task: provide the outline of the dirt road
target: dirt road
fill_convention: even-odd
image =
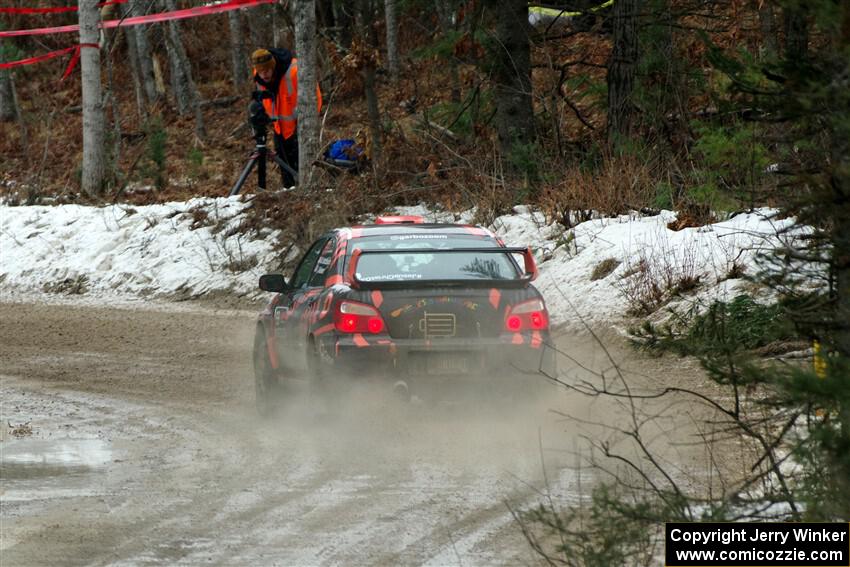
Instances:
[[[602,407],[554,389],[538,402],[489,408],[475,404],[399,405],[383,392],[363,391],[339,416],[318,410],[297,394],[278,417],[264,422],[255,416],[249,354],[254,321],[252,311],[208,311],[198,308],[121,309],[0,303],[0,335],[2,504],[0,552],[3,565],[135,565],[146,564],[303,565],[328,564],[361,565],[540,565],[525,542],[507,507],[521,508],[539,502],[545,464],[549,490],[560,503],[575,502],[592,479],[572,466],[576,437],[551,409],[575,412],[591,419]],[[34,434],[19,438],[6,426],[28,423]]]

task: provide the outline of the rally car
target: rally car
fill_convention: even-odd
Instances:
[[[539,383],[554,372],[554,353],[550,347],[549,316],[542,294],[531,283],[538,275],[531,248],[509,248],[489,230],[475,226],[425,223],[420,216],[379,217],[374,224],[335,229],[318,238],[307,250],[288,282],[279,274],[262,275],[259,288],[275,294],[258,317],[253,352],[258,412],[267,414],[280,387],[296,377],[306,378],[315,391],[325,392],[362,378],[386,380],[404,397],[436,381],[477,381],[521,384],[532,380]]]

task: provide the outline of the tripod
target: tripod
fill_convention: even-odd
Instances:
[[[232,196],[238,194],[254,167],[257,166],[258,180],[258,189],[264,191],[266,187],[268,149],[266,144],[267,140],[267,126],[281,117],[267,115],[259,101],[253,101],[249,107],[249,121],[254,133],[255,147],[249,158],[248,162],[228,195]],[[271,153],[272,160],[284,171],[288,172],[296,181],[299,174],[276,153]]]

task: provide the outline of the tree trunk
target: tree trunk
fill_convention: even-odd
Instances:
[[[240,11],[233,10],[228,13],[228,18],[230,34],[231,58],[231,69],[234,86],[238,88],[244,84],[248,78],[248,70],[245,61],[246,56],[242,30],[242,23]]]
[[[273,6],[266,5],[262,5],[246,10],[245,16],[249,24],[249,29],[252,43],[254,44],[254,48],[262,47],[266,48],[274,45],[274,33],[276,25]]]
[[[275,48],[285,47],[287,34],[293,28],[291,19],[285,7],[279,3],[272,4],[273,43]]]
[[[832,66],[832,81],[829,89],[833,94],[827,108],[832,117],[823,120],[830,125],[831,157],[828,200],[824,203],[830,203],[831,214],[824,215],[819,219],[826,225],[832,225],[830,244],[834,273],[834,302],[833,323],[835,327],[831,342],[834,349],[846,365],[850,358],[850,204],[847,199],[850,194],[850,137],[848,133],[847,122],[850,118],[850,91],[847,86],[850,81],[850,63],[845,56],[850,46],[850,7],[844,4],[841,25],[841,38],[835,50],[839,55],[836,59],[839,63]],[[844,440],[850,440],[850,403],[846,394],[838,409],[838,415]],[[801,57],[806,57],[807,43],[798,46],[803,52]],[[848,382],[845,374],[845,387]],[[807,90],[812,87],[805,85]]]
[[[336,25],[335,17],[334,13],[333,0],[317,0],[317,17],[318,19],[317,24],[320,30],[334,30]]]
[[[185,55],[179,28],[176,22],[172,21],[166,23],[166,42],[168,57],[168,65],[171,90],[174,97],[174,101],[178,112],[181,116],[189,113],[191,109],[191,94],[188,81],[186,79],[185,70],[188,66],[188,59]],[[162,10],[171,10],[170,4],[174,3],[163,0],[160,4]]]
[[[639,55],[637,22],[640,0],[617,0],[612,13],[613,21],[613,44],[607,71],[608,101],[608,124],[607,132],[609,144],[613,147],[620,139],[629,137],[632,132],[634,107],[632,98]]]
[[[193,113],[195,118],[195,132],[198,138],[203,139],[207,137],[200,102],[200,97],[192,77],[191,66],[182,41],[178,21],[168,21],[168,46],[169,58],[171,63],[172,81],[179,114],[183,115]],[[165,7],[169,12],[177,9],[174,0],[164,0]]]
[[[398,23],[397,20],[397,0],[385,0],[386,35],[388,68],[391,81],[394,83],[398,81],[399,71]]]
[[[528,30],[528,6],[526,0],[502,0],[498,5],[496,30],[498,47],[495,56],[495,64],[494,79],[496,84],[495,93],[497,109],[496,113],[498,134],[501,152],[506,156],[510,154],[515,144],[529,144],[535,140],[532,95],[530,48]]]
[[[101,89],[100,55],[99,48],[89,47],[81,47],[80,59],[82,91],[83,129],[83,156],[81,186],[83,192],[91,196],[99,195],[102,189],[104,173],[104,116]],[[99,44],[99,15],[98,0],[79,0],[78,5],[79,29],[79,40],[81,44]]]
[[[457,4],[456,0],[439,0],[435,5],[443,33],[446,35],[457,31]],[[451,55],[446,58],[445,63],[448,69],[450,96],[450,100],[454,103],[460,103],[461,99],[461,90],[458,59],[455,56]]]
[[[145,101],[145,95],[141,78],[142,74],[140,64],[135,32],[132,27],[123,29],[127,45],[127,52],[130,65],[138,116],[141,121],[146,120]],[[123,17],[129,17],[133,15],[132,8],[129,4],[124,4],[122,10]]]
[[[17,120],[20,130],[20,147],[24,154],[27,166],[30,164],[28,149],[28,132],[26,124],[21,113],[12,72],[8,71],[0,71],[0,122],[9,122]],[[7,61],[7,56],[3,44],[0,41],[0,61]]]
[[[158,55],[154,55],[151,59],[151,64],[154,80],[155,92],[159,98],[165,98],[167,91],[166,89],[164,76],[161,63]]]
[[[143,25],[138,25],[128,28],[128,36],[132,35],[135,41],[136,49],[138,56],[140,77],[148,103],[153,104],[157,101],[161,94],[157,89],[154,71],[154,67],[148,34],[147,26]],[[144,15],[146,12],[146,7],[149,3],[149,0],[130,0],[130,9],[133,16]]]
[[[762,34],[764,47],[763,52],[767,57],[772,58],[779,53],[774,10],[771,0],[763,0],[757,3],[761,7],[758,7],[759,22]]]
[[[382,129],[378,99],[375,87],[375,77],[376,71],[374,65],[370,63],[363,68],[362,73],[364,84],[364,92],[367,103],[371,144],[371,153],[370,158],[376,163],[380,163],[382,152]]]
[[[319,122],[316,87],[317,81],[317,45],[315,0],[295,0],[294,9],[296,52],[298,56],[298,91],[297,95],[299,162],[299,186],[303,189],[309,189],[312,180],[313,163],[319,153]]]
[[[118,34],[118,30],[103,30],[102,35],[102,48],[106,65],[106,79],[107,89],[103,97],[104,116],[107,107],[111,108],[112,120],[112,151],[107,162],[108,168],[104,176],[104,185],[115,179],[115,169],[120,161],[122,140],[121,131],[121,116],[117,101],[112,61],[110,55],[112,42]],[[105,9],[101,11],[102,18],[105,14]]]
[[[7,122],[13,121],[17,118],[18,114],[17,106],[12,81],[13,81],[11,71],[0,71],[0,121]],[[5,52],[2,45],[0,45],[0,62],[6,62]]]
[[[785,6],[784,11],[785,51],[785,57],[792,61],[803,61],[807,57],[809,37],[807,17],[807,9],[805,3],[795,3]]]
[[[383,130],[381,122],[378,98],[375,86],[376,68],[376,62],[369,57],[360,70],[363,82],[369,120],[370,139],[368,144],[369,156],[375,165],[380,165],[382,153],[382,138]],[[356,3],[355,26],[362,42],[372,50],[375,46],[373,33],[374,29],[372,25],[375,15],[375,7],[371,0],[358,0]]]
[[[352,40],[351,25],[354,18],[351,11],[351,7],[348,3],[340,2],[333,2],[334,20],[336,24],[334,37],[337,44],[346,49],[351,48]]]

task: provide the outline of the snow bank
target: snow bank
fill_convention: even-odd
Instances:
[[[668,276],[672,279],[690,276],[699,282],[691,295],[680,301],[727,300],[742,292],[748,283],[739,277],[740,272],[750,275],[756,274],[758,257],[795,236],[787,230],[795,223],[793,219],[776,220],[776,210],[763,209],[747,214],[740,214],[726,221],[701,227],[672,231],[666,226],[677,217],[675,212],[665,211],[656,216],[625,215],[586,221],[567,231],[559,224],[546,224],[542,214],[530,212],[526,207],[515,207],[515,214],[498,218],[492,228],[510,245],[533,245],[539,263],[540,277],[535,283],[545,297],[554,322],[568,327],[581,325],[581,319],[594,325],[620,320],[631,306],[623,290],[629,288],[629,278],[639,277],[641,266],[650,273],[644,277],[663,279]],[[609,258],[616,268],[604,277],[594,280],[591,276],[598,265]]]
[[[96,207],[69,205],[51,207],[39,206],[18,207],[0,206],[0,282],[5,287],[36,291],[44,289],[61,289],[62,282],[85,281],[88,295],[113,293],[152,297],[183,295],[189,297],[216,291],[228,291],[241,295],[253,293],[264,267],[275,263],[276,258],[272,248],[277,235],[271,234],[256,240],[241,234],[227,236],[242,220],[245,204],[237,198],[202,199],[138,207],[123,205]]]
[[[60,283],[84,280],[88,297],[110,295],[153,297],[197,296],[223,290],[241,296],[257,295],[257,277],[281,263],[274,249],[278,235],[272,232],[257,239],[228,232],[242,221],[246,204],[234,197],[134,207],[119,205],[99,208],[73,205],[16,207],[0,205],[0,288],[40,292],[45,289],[62,290]],[[693,277],[699,283],[686,299],[728,299],[741,292],[747,282],[735,276],[756,273],[756,256],[781,244],[794,219],[776,220],[775,210],[763,209],[708,226],[672,231],[666,226],[676,215],[668,210],[650,218],[637,215],[591,220],[568,230],[557,224],[547,224],[542,214],[517,206],[513,214],[499,217],[491,228],[511,246],[533,246],[541,272],[536,284],[546,297],[554,324],[568,326],[581,325],[580,318],[594,325],[620,320],[631,305],[624,291],[643,265],[651,277]],[[475,211],[460,214],[432,211],[421,206],[399,208],[397,214],[420,214],[430,221],[470,223]],[[614,271],[594,280],[590,276],[601,261],[608,260]]]

